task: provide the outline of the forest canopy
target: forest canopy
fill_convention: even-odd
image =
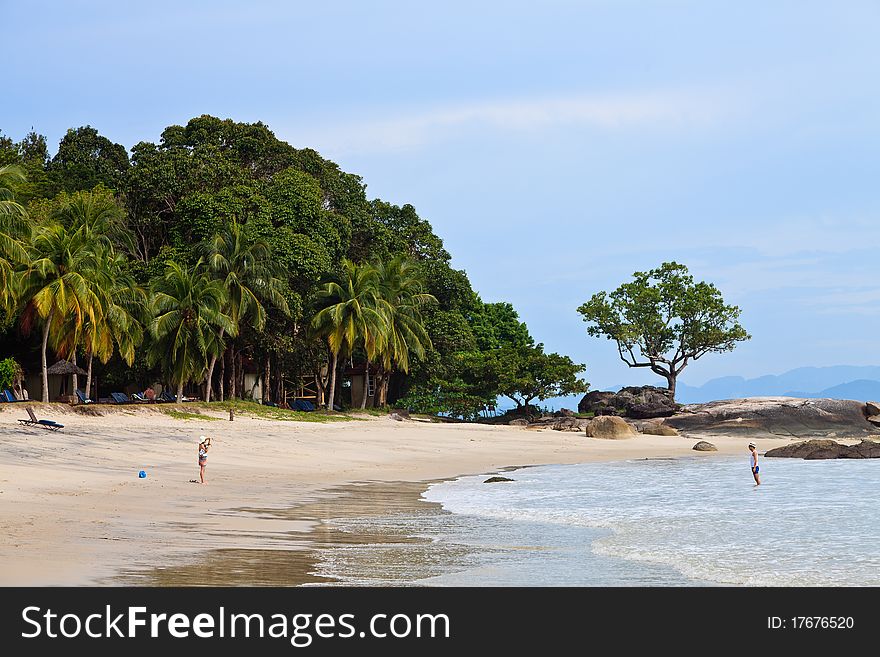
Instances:
[[[86,367],[85,396],[101,397],[113,390],[157,385],[208,400],[250,396],[257,385],[245,389],[245,373],[260,383],[259,402],[285,405],[304,384],[328,407],[403,404],[415,410],[473,417],[504,394],[526,408],[533,401],[587,389],[578,377],[585,368],[564,356],[544,353],[509,303],[483,303],[463,271],[454,269],[442,240],[413,207],[368,198],[363,180],[308,148],[298,149],[277,138],[264,123],[236,123],[206,115],[164,129],[157,142],[142,141],[128,149],[87,126],[68,130],[51,157],[45,136],[32,132],[17,141],[0,133],[0,269],[4,291],[0,357],[12,357],[30,375],[42,373],[42,391],[30,390],[31,397],[47,396],[46,365],[60,358]],[[370,400],[348,384],[356,374],[372,378]]]

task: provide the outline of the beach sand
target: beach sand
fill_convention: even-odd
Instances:
[[[719,452],[699,453],[690,449],[698,439],[642,435],[628,440],[591,439],[580,433],[473,424],[442,424],[364,416],[356,421],[320,423],[237,417],[233,423],[218,410],[213,419],[174,419],[155,407],[107,408],[102,416],[81,415],[62,405],[34,405],[38,417],[57,420],[66,426],[60,433],[20,426],[16,418],[26,416],[24,405],[0,405],[0,585],[187,584],[309,583],[323,581],[309,572],[315,546],[335,540],[321,520],[353,514],[374,513],[413,503],[428,482],[468,474],[493,473],[508,467],[643,458],[740,454],[747,459],[746,438],[712,438]],[[206,469],[209,486],[198,485],[197,444],[201,433],[215,438]],[[286,569],[284,582],[271,576],[272,551],[282,551]],[[760,452],[788,441],[769,439],[756,441]],[[295,557],[297,550],[304,554],[298,567]]]

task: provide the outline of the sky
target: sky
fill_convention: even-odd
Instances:
[[[697,278],[716,283],[727,301],[742,307],[742,323],[754,337],[731,353],[707,356],[686,369],[681,380],[693,385],[724,375],[759,376],[803,366],[876,365],[880,310],[880,196],[876,193],[880,163],[880,2],[641,1],[367,2],[15,2],[0,0],[7,55],[0,112],[0,131],[17,140],[32,128],[48,137],[51,152],[67,128],[90,124],[116,143],[156,142],[164,128],[202,114],[268,124],[278,137],[298,147],[311,147],[364,179],[369,197],[413,206],[433,227],[485,301],[511,301],[537,341],[588,366],[586,376],[594,388],[662,381],[620,362],[612,342],[588,337],[576,308],[597,291],[613,289],[633,274],[672,260],[686,264]]]

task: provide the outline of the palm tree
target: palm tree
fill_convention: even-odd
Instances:
[[[387,336],[381,355],[383,371],[376,386],[380,402],[384,404],[386,388],[390,373],[395,366],[405,373],[409,371],[410,362],[409,357],[411,351],[417,358],[423,358],[427,349],[431,349],[431,341],[424,324],[420,308],[429,303],[436,303],[436,297],[424,291],[424,279],[416,263],[405,256],[399,255],[386,262],[381,262],[376,265],[378,279],[379,301],[386,316]]]
[[[208,266],[214,277],[221,281],[228,293],[226,312],[236,327],[240,327],[242,321],[249,320],[252,327],[262,331],[266,320],[265,302],[270,303],[286,314],[290,313],[287,301],[283,295],[283,282],[274,275],[277,267],[271,257],[271,249],[264,240],[248,241],[239,222],[233,221],[224,233],[216,235],[205,243],[202,248]],[[223,340],[225,331],[222,327],[210,350],[210,360],[206,375],[206,401],[210,401],[213,372],[217,359],[225,350]]]
[[[122,212],[112,196],[95,191],[87,192],[82,191],[74,194],[58,213],[57,218],[65,225],[80,232],[84,241],[92,245],[93,264],[89,281],[100,306],[100,313],[96,313],[94,322],[90,319],[79,326],[68,316],[58,328],[53,348],[60,356],[75,359],[77,350],[82,345],[87,355],[86,395],[91,389],[93,358],[96,354],[103,364],[109,361],[117,346],[121,356],[129,366],[133,363],[135,349],[142,341],[147,301],[145,292],[128,272],[125,257],[116,251],[114,243],[131,246],[131,235],[122,222]]]
[[[220,329],[233,336],[237,334],[237,327],[230,316],[226,315],[223,311],[227,303],[227,293],[220,281],[212,278],[203,266],[203,261],[199,260],[193,268],[186,268],[172,261],[168,262],[164,276],[155,282],[152,306],[154,317],[149,327],[153,342],[148,353],[148,361],[153,365],[162,361],[170,372],[171,382],[177,384],[177,400],[182,397],[184,385],[190,380],[201,378],[207,367],[208,347],[213,335]]]
[[[16,286],[14,280],[14,273],[17,267],[27,261],[26,249],[23,242],[28,236],[30,227],[27,221],[27,214],[23,206],[15,201],[14,186],[26,179],[20,167],[7,165],[0,167],[0,307],[8,310],[14,305]]]
[[[96,315],[96,323],[88,320],[78,328],[68,317],[60,327],[53,349],[62,357],[75,359],[77,347],[83,347],[87,358],[86,394],[90,395],[93,369],[93,360],[95,356],[105,365],[116,351],[129,366],[133,364],[136,348],[143,342],[145,318],[148,310],[146,292],[134,279],[125,267],[126,257],[114,252],[106,252],[98,255],[95,260],[93,287],[101,309]]]
[[[367,357],[367,372],[370,362],[385,345],[386,318],[378,306],[378,276],[375,268],[368,265],[357,265],[347,259],[342,261],[342,272],[330,278],[319,290],[316,297],[317,310],[312,320],[312,326],[316,333],[326,339],[332,356],[330,387],[326,408],[332,409],[335,392],[337,360],[341,352],[351,353],[358,344],[363,344]],[[367,389],[365,384],[362,408],[365,404]]]
[[[96,263],[100,257],[102,240],[89,235],[83,228],[69,229],[59,224],[51,223],[39,228],[34,234],[29,248],[30,262],[21,275],[19,282],[20,297],[22,301],[26,300],[21,319],[22,327],[27,333],[35,323],[42,322],[41,364],[42,370],[42,401],[49,401],[46,353],[50,332],[56,319],[80,336],[84,326],[88,323],[95,325],[101,322],[101,304],[95,291]]]

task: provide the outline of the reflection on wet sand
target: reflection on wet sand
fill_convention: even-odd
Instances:
[[[368,482],[353,484],[327,491],[320,498],[292,508],[270,509],[245,508],[234,510],[244,517],[259,518],[261,523],[280,525],[283,539],[274,538],[269,549],[225,549],[210,550],[157,567],[127,571],[105,583],[120,585],[175,586],[296,586],[310,584],[331,584],[336,580],[328,571],[326,555],[340,549],[367,548],[358,561],[364,581],[386,579],[399,568],[399,552],[392,546],[406,544],[425,544],[425,549],[414,551],[429,562],[431,539],[406,535],[410,522],[395,523],[395,518],[406,519],[415,515],[443,513],[439,505],[426,502],[420,498],[428,483],[423,482]],[[356,520],[357,532],[343,530],[333,522]],[[380,518],[381,522],[371,523],[370,519]],[[424,563],[419,567],[424,569],[429,563]]]

